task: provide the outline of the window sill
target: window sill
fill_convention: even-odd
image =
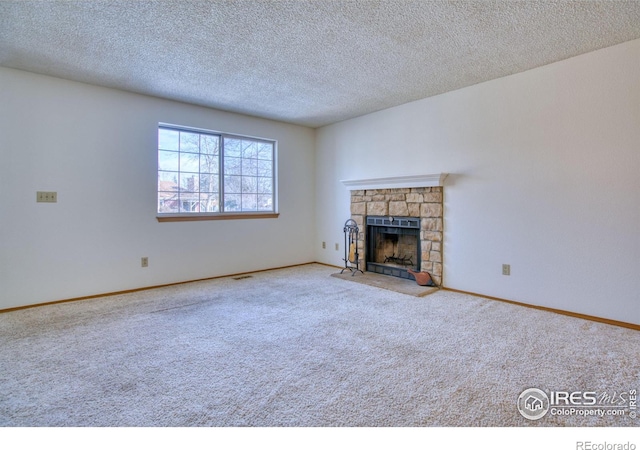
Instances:
[[[279,213],[227,213],[205,214],[174,214],[160,215],[156,216],[157,222],[176,222],[191,221],[214,220],[225,220],[248,219],[267,219],[278,218]]]

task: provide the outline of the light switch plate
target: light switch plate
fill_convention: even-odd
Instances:
[[[57,203],[57,192],[47,191],[37,191],[37,202]]]

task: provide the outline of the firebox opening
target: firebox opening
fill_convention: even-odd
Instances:
[[[367,233],[366,237],[367,243],[367,270],[373,272],[410,279],[407,269],[419,271],[421,263],[420,258],[420,218],[401,218],[368,216],[367,221]]]

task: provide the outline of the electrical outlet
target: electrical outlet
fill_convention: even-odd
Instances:
[[[326,249],[326,243],[324,240],[322,243],[322,248],[325,249]]]
[[[141,260],[141,267],[148,267],[149,261],[148,262],[148,257],[142,257]]]
[[[335,243],[335,250],[338,251],[339,249],[339,244],[337,243]]]
[[[508,264],[503,264],[502,267],[502,274],[508,276],[510,275],[510,265]]]
[[[37,191],[37,196],[36,200],[37,202],[41,202],[56,203],[57,201],[57,192],[45,191]]]

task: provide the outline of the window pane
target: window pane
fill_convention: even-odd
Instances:
[[[179,132],[176,130],[171,130],[159,128],[158,133],[158,149],[170,150],[179,151]]]
[[[242,159],[233,157],[227,157],[225,154],[224,163],[224,173],[230,175],[241,175],[241,165]]]
[[[273,208],[272,195],[268,194],[269,195],[263,195],[261,194],[257,196],[258,200],[258,210],[261,211],[273,211]]]
[[[257,174],[258,176],[267,177],[272,177],[273,175],[273,162],[271,161],[266,161],[261,160],[257,161]]]
[[[158,191],[162,191],[177,192],[178,190],[178,172],[168,172],[158,171]]]
[[[257,191],[257,178],[255,177],[247,177],[243,176],[242,179],[242,192],[245,193],[256,193]]]
[[[158,170],[164,170],[175,171],[179,170],[179,152],[163,151],[158,151]]]
[[[257,157],[262,160],[273,160],[273,144],[269,143],[258,143],[257,146]]]
[[[224,208],[225,212],[236,212],[241,211],[241,194],[226,194],[224,202]]]
[[[238,176],[224,176],[224,189],[225,193],[230,193],[234,194],[237,193],[241,193],[241,183],[242,177]]]
[[[212,175],[200,175],[200,191],[206,193],[217,193],[219,189],[218,182],[218,177],[217,173]]]
[[[263,194],[269,193],[270,194],[273,192],[272,187],[272,179],[270,178],[257,178],[257,190],[256,192]]]
[[[201,142],[200,152],[203,154],[213,155],[217,156],[219,153],[219,137],[210,135],[201,135],[201,139],[200,144]]]
[[[208,193],[200,193],[200,212],[219,212],[219,206],[218,194]]]
[[[200,173],[219,173],[219,160],[218,156],[211,155],[207,154],[201,154],[200,159]]]
[[[196,133],[185,132],[183,130],[180,134],[180,151],[183,152],[199,153],[199,139],[200,135]]]
[[[179,203],[177,193],[158,192],[158,213],[179,213],[178,207]]]
[[[254,159],[242,159],[242,174],[245,175],[256,176],[258,173],[258,160]]]
[[[225,156],[236,157],[241,157],[242,153],[241,150],[241,146],[242,140],[238,139],[225,137],[224,142],[224,152]]]
[[[180,153],[180,164],[179,164],[181,172],[195,172],[195,173],[199,172],[199,154],[184,153]]]
[[[189,212],[187,213],[195,212],[199,212],[199,203],[197,197],[185,197],[181,196],[180,201],[180,212]]]
[[[180,179],[181,197],[184,197],[185,193],[184,191],[189,192],[199,192],[199,177],[197,174],[189,173],[180,173]]]
[[[257,158],[257,142],[253,141],[243,141],[243,148],[242,157],[245,158]]]
[[[257,195],[255,194],[243,194],[242,197],[242,211],[256,211],[257,209]]]

